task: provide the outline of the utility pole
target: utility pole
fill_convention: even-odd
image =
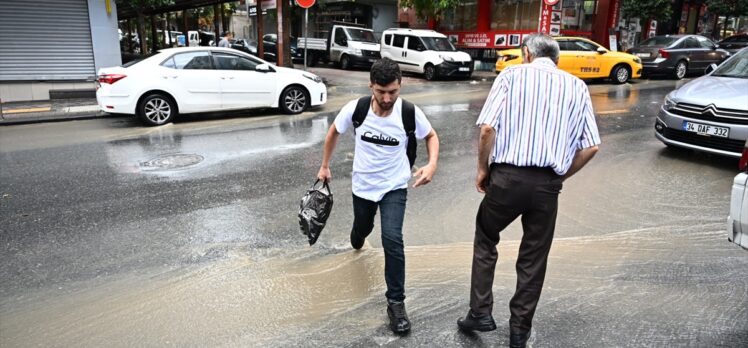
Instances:
[[[276,0],[277,14],[278,21],[277,22],[277,31],[276,54],[277,66],[283,67],[284,47],[284,16],[284,9],[286,6],[284,0]]]

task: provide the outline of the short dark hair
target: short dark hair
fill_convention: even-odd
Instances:
[[[398,83],[401,83],[402,77],[401,71],[397,63],[388,58],[382,58],[373,64],[370,71],[370,82],[373,84],[377,84],[381,86],[387,85],[397,80]]]
[[[222,36],[224,37],[229,35],[232,33],[229,31],[224,31]]]

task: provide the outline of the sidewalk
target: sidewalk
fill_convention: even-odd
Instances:
[[[100,111],[95,98],[88,98],[84,99],[60,99],[40,101],[12,102],[0,104],[0,126],[45,122],[55,122],[82,119],[88,119],[112,116],[110,114]],[[355,91],[362,93],[367,89],[366,85],[369,77],[369,72],[364,70],[343,70],[325,67],[314,67],[307,70],[322,77],[328,88],[328,96]],[[491,71],[475,71],[470,79],[477,81],[492,81],[497,74]],[[425,84],[432,83],[417,75],[407,74],[403,77],[404,83],[411,84]],[[297,64],[296,68],[304,69]]]

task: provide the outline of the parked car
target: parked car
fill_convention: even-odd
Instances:
[[[277,60],[277,34],[264,34],[263,37],[263,53],[264,59],[270,62],[275,63]],[[296,60],[297,45],[295,37],[290,37],[290,53],[292,60]]]
[[[555,37],[559,44],[560,52],[558,67],[563,70],[583,79],[602,78],[609,78],[615,83],[622,84],[633,78],[640,78],[642,71],[641,60],[633,55],[621,52],[610,51],[593,41],[578,37]],[[500,73],[506,67],[522,63],[521,49],[510,49],[497,52],[496,72]]]
[[[243,39],[231,39],[230,42],[230,47],[252,55],[257,56],[258,55],[257,48],[257,42]]]
[[[745,33],[731,36],[724,39],[718,43],[719,47],[720,48],[725,50],[732,54],[736,53],[742,49],[748,46],[748,34]]]
[[[728,58],[730,53],[720,48],[712,41],[705,37],[698,35],[666,35],[662,36],[656,36],[646,40],[627,51],[641,58],[645,76],[660,75],[668,75],[681,80],[689,73],[703,73],[704,69],[711,64],[718,64]]]
[[[748,250],[748,141],[746,141],[739,164],[740,173],[734,177],[731,193],[730,213],[728,217],[727,231],[728,233],[728,240]]]
[[[685,84],[667,95],[657,117],[655,128],[655,136],[668,146],[687,148],[726,156],[741,157],[744,148],[744,144],[748,138],[748,48],[742,50],[711,71],[706,75]]]
[[[428,81],[442,77],[460,77],[469,78],[473,71],[473,61],[469,54],[457,50],[445,35],[432,30],[424,30],[400,28],[384,30],[380,44],[382,57],[387,57],[397,62],[402,70],[423,74]]]
[[[234,49],[213,47],[187,47],[165,49],[152,56],[124,67],[101,68],[98,73],[97,100],[100,107],[105,112],[137,115],[148,125],[161,125],[171,121],[180,114],[251,108],[280,108],[284,113],[297,114],[310,107],[324,104],[327,99],[326,87],[320,78],[314,74],[294,69],[272,66],[265,61]]]

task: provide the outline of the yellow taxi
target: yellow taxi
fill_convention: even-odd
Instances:
[[[640,78],[642,71],[641,60],[637,57],[627,53],[611,51],[593,41],[578,37],[554,37],[560,46],[559,68],[583,79],[604,78],[610,78],[614,83],[621,84],[632,78]],[[510,66],[522,63],[521,49],[514,49],[504,50],[497,52],[496,71],[498,73]]]

